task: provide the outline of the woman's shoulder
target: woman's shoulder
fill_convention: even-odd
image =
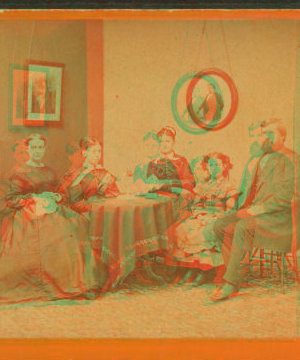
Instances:
[[[43,168],[44,171],[47,172],[51,173],[55,173],[55,172],[52,167],[50,167],[45,165]]]
[[[221,186],[222,190],[228,192],[226,193],[231,193],[236,191],[237,190],[237,186],[235,182],[235,181],[227,179],[225,179],[220,183],[220,188]]]
[[[178,154],[174,154],[172,161],[175,163],[186,166],[190,164],[189,163],[187,159],[183,156]]]
[[[25,177],[29,176],[28,175],[31,171],[30,166],[29,166],[26,164],[22,165],[17,165],[12,168],[5,176],[5,178],[10,179],[18,177],[20,178]]]
[[[108,177],[111,178],[109,179],[114,178],[114,180],[118,179],[108,170],[102,167],[102,168],[95,169],[90,173],[99,180],[103,181],[103,180]]]
[[[146,167],[148,167],[150,161],[148,159],[148,162],[144,161],[140,163],[135,166],[134,171],[137,172],[143,171]]]
[[[174,153],[173,158],[175,160],[183,160],[187,161],[185,157],[176,153]]]
[[[109,171],[103,167],[99,168],[97,168],[91,171],[91,173],[97,176],[105,175],[109,173]]]

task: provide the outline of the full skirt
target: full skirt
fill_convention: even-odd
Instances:
[[[52,214],[47,214],[38,219],[28,219],[25,210],[18,211],[5,217],[2,223],[2,236],[0,252],[0,304],[17,303],[38,300],[50,300],[72,298],[89,291],[97,287],[94,260],[90,244],[87,235],[88,219],[77,214],[68,208],[60,206],[57,212]]]

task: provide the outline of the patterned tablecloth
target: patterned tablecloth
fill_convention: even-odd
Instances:
[[[136,263],[136,258],[154,251],[167,248],[168,240],[164,233],[179,218],[180,197],[172,194],[167,194],[153,199],[134,196],[122,196],[115,198],[99,200],[92,204],[90,231],[90,237],[95,256],[107,266],[110,283],[116,285],[121,280],[134,270]]]

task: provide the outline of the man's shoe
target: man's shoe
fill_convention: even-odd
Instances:
[[[95,290],[91,290],[89,291],[84,293],[83,295],[84,299],[89,300],[95,300],[97,298],[97,294]],[[99,290],[96,291],[99,292]]]
[[[211,300],[214,302],[221,301],[229,298],[233,294],[238,292],[238,288],[235,286],[228,283],[226,283],[222,288],[216,287],[211,296]]]

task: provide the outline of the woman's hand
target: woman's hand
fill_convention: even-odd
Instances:
[[[149,184],[147,185],[148,191],[153,191],[158,190],[161,186],[161,184]]]
[[[194,193],[200,196],[202,196],[204,192],[204,189],[203,184],[200,183],[199,182],[193,190]]]
[[[54,200],[57,203],[61,201],[62,197],[59,193],[48,192],[44,192],[35,196],[38,197],[40,199]]]
[[[53,195],[54,195],[53,199],[54,199],[56,203],[58,203],[62,200],[62,196],[58,193],[54,193]]]
[[[32,194],[32,196],[29,200],[26,205],[27,210],[28,210],[40,216],[46,213],[50,214],[56,212],[57,208],[57,203],[61,198],[60,194],[49,192],[43,192],[45,193],[37,194]]]
[[[27,199],[21,199],[20,202],[21,206],[25,208],[25,207],[28,208],[33,205],[35,205],[36,202],[34,197],[31,197]]]

